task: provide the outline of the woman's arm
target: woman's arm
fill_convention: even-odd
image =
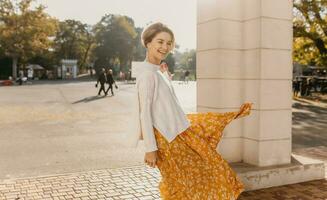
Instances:
[[[153,74],[149,73],[145,73],[141,75],[140,76],[138,82],[138,88],[137,86],[139,96],[140,104],[140,116],[142,135],[144,140],[145,148],[146,152],[152,152],[157,150],[157,146],[153,127],[151,110],[152,108],[152,102],[154,93],[155,83]]]

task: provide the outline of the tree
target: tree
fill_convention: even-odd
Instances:
[[[171,53],[169,53],[165,60],[168,66],[168,70],[172,73],[174,73],[175,65],[175,59],[173,54]]]
[[[92,32],[92,27],[79,21],[75,20],[66,20],[59,23],[59,29],[56,35],[54,42],[54,52],[58,63],[62,59],[74,59],[78,60],[78,64],[80,69],[85,68],[90,58],[91,51],[95,44],[94,36]]]
[[[143,31],[143,28],[136,28],[136,30],[137,36],[135,37],[134,44],[135,46],[133,54],[133,61],[143,61],[145,59],[146,55],[146,48],[144,47],[143,46],[141,42],[141,35]]]
[[[106,15],[95,25],[94,30],[95,34],[95,38],[97,46],[95,47],[94,52],[96,58],[95,67],[99,69],[103,67],[113,67],[114,62],[118,57],[119,61],[121,70],[127,70],[127,67],[129,67],[133,58],[133,54],[135,46],[135,39],[137,35],[135,28],[134,21],[130,18],[126,16],[116,15],[109,14],[111,15]]]
[[[195,70],[196,68],[196,52],[193,48],[192,50],[189,50],[184,52],[180,55],[178,57],[178,62],[181,67],[185,69]]]
[[[327,14],[326,16],[327,8],[327,1],[313,0],[294,0],[294,14],[295,16],[293,21],[294,37],[294,49],[293,56],[295,61],[304,64],[322,65],[327,66]]]
[[[45,7],[41,5],[36,6],[33,10],[31,5],[34,0],[23,0],[19,1],[15,4],[9,0],[0,0],[0,45],[6,56],[10,57],[13,61],[12,67],[13,77],[16,78],[17,74],[17,63],[19,58],[24,63],[29,57],[46,50],[51,46],[51,41],[50,37],[54,36],[57,26],[57,21],[44,12]]]

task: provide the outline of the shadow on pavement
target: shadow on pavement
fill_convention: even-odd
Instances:
[[[300,98],[312,101],[320,102],[325,103],[327,103],[327,95],[325,94],[316,93],[313,93],[309,96],[303,96]]]
[[[298,111],[293,111],[292,114],[293,125],[292,132],[292,149],[321,146],[327,146],[327,108],[322,107],[308,104],[304,104],[300,102],[293,103],[293,108],[298,109]]]
[[[82,103],[86,103],[97,100],[105,98],[107,96],[90,96],[92,97],[87,97],[77,101],[73,102],[72,104]]]

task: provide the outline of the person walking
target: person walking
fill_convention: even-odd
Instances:
[[[109,86],[106,92],[105,91],[105,95],[107,95],[110,88],[111,89],[111,93],[113,97],[114,95],[113,89],[113,85],[114,83],[117,90],[118,86],[117,86],[113,77],[113,73],[112,69],[109,69],[107,76],[107,82],[109,85]]]
[[[182,83],[180,84],[185,83],[185,70],[182,70],[180,78],[181,82]]]
[[[300,91],[300,79],[299,81],[297,76],[294,81],[293,79],[293,95],[294,97],[298,97],[298,95]]]
[[[307,82],[306,78],[304,78],[301,80],[301,84],[300,91],[301,97],[306,96],[307,86]]]
[[[29,68],[27,72],[28,76],[28,80],[30,81],[33,80],[33,76],[34,72],[33,68]]]
[[[188,84],[190,72],[187,70],[185,72],[185,76],[184,74],[185,78],[185,82]]]
[[[15,81],[20,84],[18,85],[22,85],[23,83],[24,74],[22,70],[20,70],[19,73],[18,79]]]
[[[144,140],[145,150],[144,162],[151,167],[158,167],[162,178],[159,185],[160,193],[162,199],[167,200],[235,200],[245,188],[243,184],[229,165],[219,154],[216,150],[218,144],[222,136],[222,132],[227,125],[233,120],[244,116],[249,115],[252,103],[243,103],[238,111],[221,113],[215,112],[210,112],[189,114],[185,114],[175,93],[171,80],[165,75],[168,71],[160,67],[160,62],[173,50],[175,42],[174,35],[171,29],[161,23],[154,23],[144,29],[141,36],[142,42],[147,51],[145,61],[141,63],[140,68],[141,72],[136,77],[135,95],[133,120],[130,124],[130,131],[125,141],[136,147],[139,140]]]
[[[107,76],[104,68],[102,68],[101,73],[98,78],[97,81],[96,85],[94,86],[98,87],[98,83],[100,83],[100,88],[98,92],[98,95],[101,95],[102,90],[103,92],[106,96],[105,85],[106,81],[107,83]]]
[[[306,86],[307,84],[306,91],[306,96],[312,96],[312,93],[311,92],[313,84],[312,83],[312,77],[308,77],[310,78],[307,78],[307,82]]]

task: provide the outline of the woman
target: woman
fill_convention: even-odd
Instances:
[[[236,199],[244,189],[243,185],[225,160],[217,153],[216,148],[222,136],[222,132],[226,125],[234,119],[250,114],[251,103],[244,103],[238,112],[215,113],[211,112],[191,114],[186,115],[183,111],[172,86],[167,68],[160,66],[161,61],[165,58],[174,47],[175,40],[173,32],[167,27],[160,23],[155,23],[146,28],[142,34],[142,42],[147,50],[146,59],[139,67],[142,69],[137,76],[136,89],[137,93],[136,97],[137,101],[136,106],[136,127],[133,128],[133,134],[135,141],[143,138],[146,152],[144,159],[145,163],[151,167],[158,167],[161,173],[162,177],[160,184],[160,191],[162,199],[167,200],[229,200]]]

